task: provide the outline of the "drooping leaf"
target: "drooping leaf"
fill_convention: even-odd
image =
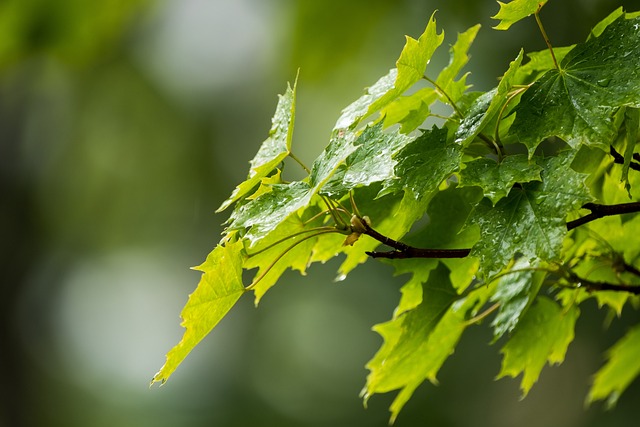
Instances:
[[[540,174],[542,167],[530,160],[524,155],[512,155],[504,158],[500,163],[488,158],[480,158],[467,163],[465,168],[460,173],[460,186],[476,186],[481,188],[485,196],[489,198],[494,204],[507,195],[510,189],[517,183],[525,183],[536,180],[541,180]]]
[[[235,304],[245,291],[242,279],[242,269],[244,256],[242,254],[244,244],[240,241],[222,246],[217,246],[209,255],[204,263],[194,269],[204,272],[197,288],[191,295],[181,314],[183,320],[182,325],[186,330],[181,340],[167,355],[165,364],[153,378],[152,383],[159,382],[164,383],[192,350],[218,323]]]
[[[235,188],[231,196],[218,208],[217,212],[224,210],[228,207],[251,191],[260,181],[264,177],[270,174],[290,153],[295,115],[295,100],[297,81],[297,77],[292,89],[288,84],[285,95],[280,95],[276,111],[272,119],[272,126],[268,137],[262,144],[259,150],[251,162],[251,166],[247,180],[242,183]]]
[[[479,257],[484,274],[489,276],[499,271],[518,253],[530,260],[537,259],[551,261],[559,259],[562,242],[567,232],[565,218],[568,212],[578,208],[591,199],[589,193],[583,182],[585,177],[569,168],[574,155],[568,152],[545,160],[541,174],[542,182],[532,182],[512,188],[508,195],[493,206],[487,199],[483,199],[472,214],[470,222],[479,226],[481,233],[480,241],[474,246],[471,255]]]
[[[438,335],[439,347],[430,342],[430,337],[457,296],[449,280],[449,271],[443,264],[430,273],[428,281],[423,285],[423,301],[419,306],[404,315],[384,324],[376,326],[375,330],[383,336],[386,342],[366,367],[371,371],[367,379],[367,384],[363,393],[366,399],[376,393],[382,393],[397,389],[402,389],[395,402],[396,407],[393,411],[394,418],[404,403],[410,396],[415,388],[426,379],[435,379],[435,375],[459,338],[453,333]]]
[[[515,262],[513,266],[505,274],[498,282],[496,292],[491,296],[491,301],[500,303],[500,307],[498,312],[492,323],[494,330],[494,339],[497,340],[505,334],[510,332],[514,329],[529,306],[537,294],[545,275],[543,272],[535,271],[535,265],[533,265],[523,258]]]
[[[599,400],[607,400],[606,404],[610,408],[614,406],[621,395],[631,383],[640,373],[640,359],[638,356],[640,353],[640,326],[636,325],[608,351],[608,362],[596,373],[595,378],[587,399],[589,403]]]
[[[572,145],[585,144],[601,148],[607,151],[617,132],[614,115],[622,106],[640,107],[640,93],[637,89],[640,85],[640,18],[628,19],[622,16],[608,26],[600,36],[578,45],[567,54],[560,65],[560,70],[551,70],[534,83],[522,96],[519,104],[515,109],[516,117],[511,129],[520,141],[526,145],[531,156],[539,143],[550,136],[558,136]]]
[[[568,346],[573,341],[575,323],[579,315],[579,309],[573,306],[565,310],[548,298],[539,296],[531,307],[520,320],[514,333],[501,351],[504,356],[498,379],[507,376],[516,377],[522,373],[521,390],[525,396],[537,380],[545,364],[559,364],[563,362]]]
[[[499,1],[500,9],[496,15],[491,18],[502,21],[493,28],[497,30],[507,30],[515,23],[533,14],[549,0],[513,0],[508,3],[503,3]]]

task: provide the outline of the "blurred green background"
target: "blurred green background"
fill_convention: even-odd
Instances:
[[[391,317],[403,278],[394,278],[390,267],[372,261],[339,284],[333,282],[338,263],[312,267],[306,279],[290,273],[265,297],[257,310],[247,297],[191,355],[164,387],[148,389],[149,380],[164,362],[164,355],[182,336],[178,314],[200,277],[187,267],[199,264],[218,241],[225,216],[212,213],[247,174],[249,161],[266,136],[277,97],[301,68],[294,151],[309,164],[322,149],[340,110],[393,65],[404,43],[404,34],[419,36],[433,10],[451,45],[457,33],[479,22],[484,25],[472,50],[470,82],[480,91],[491,88],[523,45],[528,52],[545,48],[533,19],[518,24],[508,33],[491,30],[498,7],[494,0],[156,0],[3,0],[0,4],[0,342],[0,427],[63,426],[386,426],[392,395],[374,396],[365,410],[358,395],[366,376],[364,365],[382,343],[370,327]],[[530,395],[521,402],[517,380],[492,381],[500,369],[499,344],[488,347],[492,335],[486,326],[471,330],[440,374],[441,386],[422,385],[399,418],[396,426],[637,426],[640,387],[634,383],[613,412],[583,406],[590,377],[602,363],[602,353],[625,329],[625,323],[617,320],[604,332],[605,315],[587,304],[564,366],[546,369]],[[640,1],[551,0],[541,15],[556,46],[584,40],[591,26],[621,4],[629,10],[640,10]],[[436,70],[449,60],[446,47],[429,66]]]

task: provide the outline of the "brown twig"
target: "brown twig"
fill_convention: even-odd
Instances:
[[[383,235],[371,227],[367,221],[362,221],[363,228],[362,233],[371,237],[383,244],[392,248],[392,251],[369,251],[365,253],[373,258],[401,259],[416,258],[463,258],[469,255],[471,251],[471,248],[457,249],[435,249],[417,248],[395,240]],[[633,202],[624,204],[610,205],[604,205],[592,203],[585,204],[583,208],[591,211],[591,213],[575,220],[567,222],[566,226],[568,231],[592,221],[609,216],[640,212],[640,202]],[[640,271],[635,271],[627,270],[635,274],[640,275]]]
[[[609,216],[640,212],[640,202],[633,202],[614,205],[604,205],[592,203],[587,203],[582,207],[591,211],[591,213],[585,216],[569,222],[567,224],[567,229],[571,230],[594,220]]]
[[[580,287],[585,288],[588,292],[601,291],[619,291],[628,292],[636,295],[640,295],[640,286],[636,285],[622,284],[617,284],[599,281],[592,281],[588,279],[580,277],[575,273],[569,270],[566,279]]]
[[[614,147],[610,145],[610,153],[614,159],[614,163],[619,164],[624,164],[624,157],[616,151]],[[631,161],[629,165],[630,168],[637,171],[640,171],[640,163],[638,163]],[[636,161],[640,161],[640,156],[638,156],[638,153],[634,153],[633,157]]]

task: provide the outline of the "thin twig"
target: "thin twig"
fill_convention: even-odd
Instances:
[[[575,273],[571,271],[566,273],[566,279],[570,282],[576,284],[576,286],[583,288],[590,292],[597,291],[619,291],[628,292],[636,295],[640,295],[640,286],[636,285],[622,284],[617,284],[599,281],[593,281],[579,276]]]

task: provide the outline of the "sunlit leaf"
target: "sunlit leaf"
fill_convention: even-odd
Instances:
[[[191,295],[181,314],[183,320],[181,324],[186,330],[181,340],[167,355],[165,364],[153,378],[152,383],[166,381],[191,351],[218,323],[235,304],[245,291],[242,279],[242,269],[244,257],[242,253],[244,244],[240,241],[222,246],[217,246],[209,255],[204,263],[195,269],[203,272],[202,276],[197,288]]]
[[[290,216],[257,244],[248,251],[249,258],[244,263],[244,269],[258,268],[253,281],[258,280],[253,288],[256,306],[263,296],[277,281],[284,272],[289,268],[304,274],[308,265],[312,249],[321,233],[327,230],[314,230],[305,223],[300,216],[295,214]]]
[[[396,153],[413,139],[401,134],[396,130],[383,131],[381,123],[366,127],[355,141],[356,151],[349,155],[329,181],[322,188],[320,193],[332,196],[341,196],[346,192],[356,187],[369,185],[376,182],[381,182],[395,178],[394,169],[397,162],[393,157]]]
[[[432,15],[423,33],[417,40],[407,36],[405,45],[396,63],[397,73],[393,88],[379,98],[369,106],[368,115],[385,107],[417,82],[423,78],[427,65],[436,49],[440,46],[444,38],[443,32],[438,35],[434,15]]]
[[[252,190],[260,181],[264,177],[270,174],[288,155],[290,151],[295,117],[295,100],[297,81],[297,77],[292,89],[289,85],[284,95],[280,95],[276,111],[272,119],[272,126],[268,137],[262,144],[258,152],[251,162],[251,168],[248,176],[246,180],[235,188],[231,196],[218,208],[218,212],[225,209],[244,196]]]
[[[496,15],[491,18],[502,21],[493,28],[499,30],[507,30],[515,23],[533,14],[549,0],[513,0],[508,3],[503,3],[499,1],[500,9]]]
[[[388,92],[392,90],[398,74],[398,68],[393,68],[388,73],[367,89],[365,94],[341,111],[341,115],[334,126],[334,130],[348,129],[368,115],[368,111],[370,110],[370,106]]]
[[[459,79],[455,80],[469,60],[468,51],[476,36],[480,28],[478,24],[459,34],[455,44],[450,48],[450,62],[439,74],[436,80],[439,90],[442,90],[447,96],[441,96],[441,100],[446,103],[452,102],[456,103],[468,88],[466,81],[466,74]]]

